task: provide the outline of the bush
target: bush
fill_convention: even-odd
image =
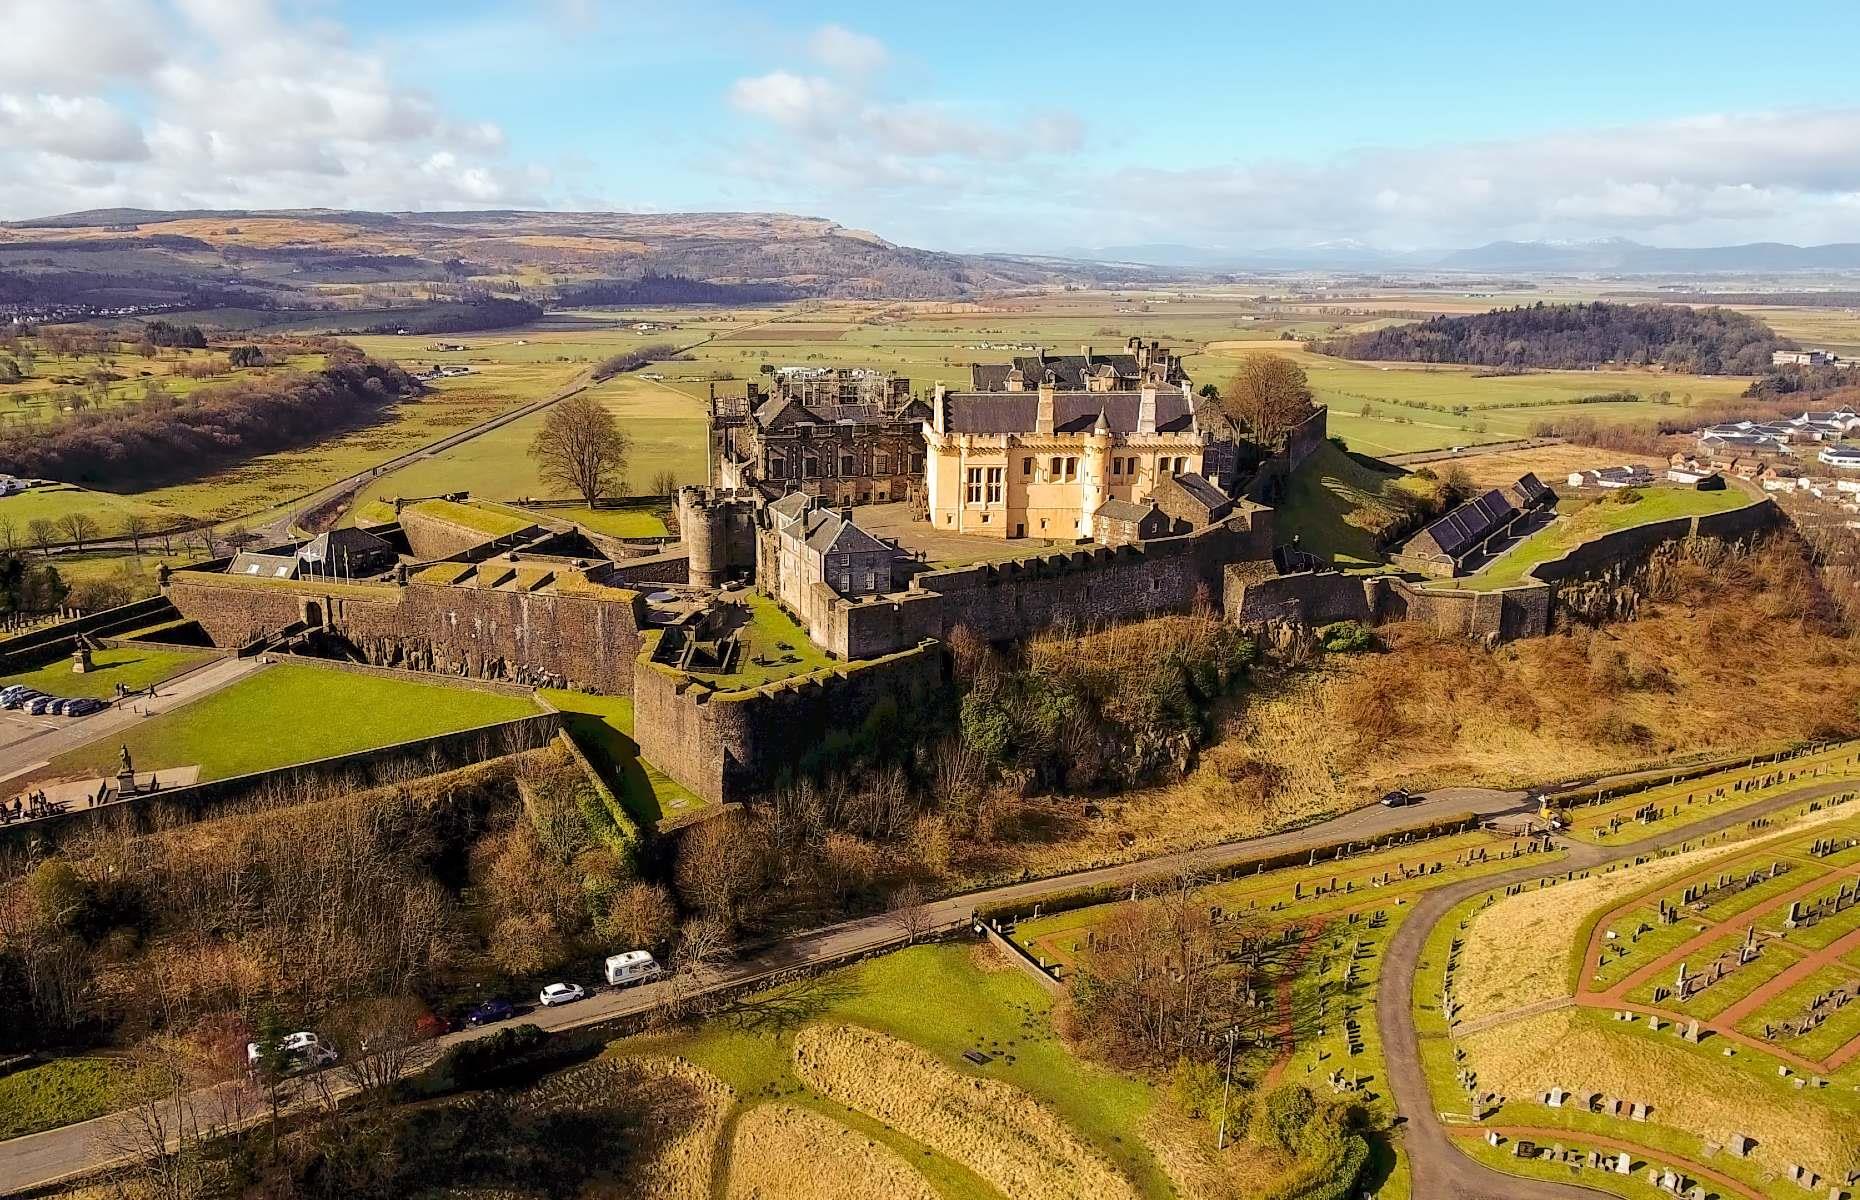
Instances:
[[[1320,642],[1327,652],[1338,653],[1361,653],[1375,648],[1376,643],[1374,635],[1370,628],[1358,621],[1347,620],[1323,627],[1319,631]]]

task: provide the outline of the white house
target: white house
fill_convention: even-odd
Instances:
[[[1654,482],[1653,474],[1644,466],[1633,464],[1572,472],[1568,477],[1569,486],[1577,488],[1588,487],[1611,489],[1646,486]]]
[[[1824,447],[1817,456],[1819,462],[1838,469],[1849,470],[1860,470],[1860,447],[1844,444],[1838,444]]]

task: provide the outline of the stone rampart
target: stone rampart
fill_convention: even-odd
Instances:
[[[917,711],[946,681],[943,647],[927,643],[884,658],[848,664],[736,693],[712,690],[704,683],[641,658],[634,686],[635,726],[641,757],[695,793],[712,802],[738,801],[772,786],[780,772],[794,766],[833,731],[857,729],[887,699],[902,713]]]
[[[406,584],[249,579],[187,570],[172,575],[167,593],[177,610],[200,623],[217,645],[242,645],[300,622],[350,643],[370,665],[528,684],[568,685],[610,694],[630,693],[643,615],[636,591],[577,584],[572,576],[550,590],[535,592],[424,582],[417,577]]]
[[[171,606],[165,598],[157,596],[63,621],[0,640],[0,673],[9,673],[35,666],[72,651],[80,634],[99,637],[157,623],[172,613]]]
[[[1116,547],[1088,546],[1007,562],[925,572],[914,577],[907,592],[860,601],[828,599],[807,617],[823,646],[840,657],[858,659],[891,653],[927,639],[942,639],[961,626],[992,642],[1023,639],[1061,622],[1104,623],[1188,611],[1201,601],[1220,603],[1229,563],[1270,560],[1272,553],[1270,512],[1250,505],[1222,523],[1191,534]]]

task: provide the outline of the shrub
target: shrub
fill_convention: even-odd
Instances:
[[[1373,649],[1375,645],[1375,638],[1370,628],[1359,621],[1347,620],[1326,626],[1319,630],[1321,644],[1328,653],[1359,653]]]

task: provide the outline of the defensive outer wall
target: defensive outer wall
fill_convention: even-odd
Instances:
[[[691,791],[715,803],[737,800],[770,787],[781,772],[797,764],[834,731],[857,729],[869,720],[907,720],[907,714],[922,710],[947,681],[946,655],[940,643],[928,642],[893,655],[843,665],[752,689],[722,692],[642,656],[634,688],[635,734],[642,756]]]
[[[1702,516],[1676,518],[1617,531],[1580,544],[1561,557],[1535,566],[1518,586],[1487,591],[1421,587],[1395,576],[1312,572],[1257,578],[1237,570],[1229,570],[1222,603],[1228,618],[1247,625],[1279,621],[1318,626],[1346,619],[1371,623],[1412,619],[1444,632],[1500,641],[1546,635],[1553,628],[1560,590],[1643,564],[1660,546],[1695,536],[1736,542],[1782,524],[1786,519],[1774,501],[1765,497],[1739,509]]]

